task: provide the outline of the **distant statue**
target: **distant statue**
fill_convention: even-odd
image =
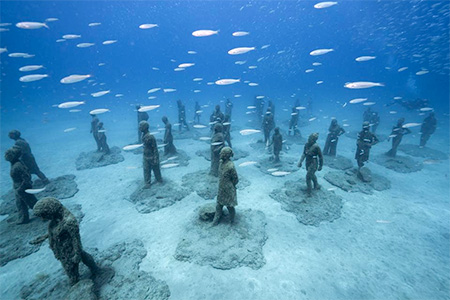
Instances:
[[[227,98],[225,105],[225,115],[228,115],[230,118],[230,120],[232,115],[233,103],[228,99]]]
[[[298,128],[299,112],[297,108],[296,107],[292,107],[291,117],[289,123],[289,128],[288,135],[291,135],[291,132],[293,132],[293,135],[296,136],[300,136],[301,138],[301,134]]]
[[[404,135],[412,133],[410,132],[412,131],[408,128],[404,128],[403,125],[405,120],[404,118],[400,118],[397,123],[397,125],[393,127],[391,134],[388,139],[388,142],[392,137],[392,148],[385,154],[388,156],[395,157],[397,152],[397,149],[401,142]]]
[[[144,151],[143,156],[143,162],[144,180],[145,184],[144,188],[151,188],[151,172],[153,171],[155,177],[158,182],[162,182],[162,178],[160,169],[159,154],[156,140],[154,136],[150,134],[149,129],[149,123],[142,120],[139,127],[142,133],[142,138]]]
[[[70,285],[75,285],[79,280],[79,263],[82,262],[88,267],[94,276],[98,273],[99,269],[92,256],[88,253],[84,251],[82,246],[79,229],[79,225],[74,215],[55,198],[48,197],[38,201],[34,207],[34,214],[39,217],[45,220],[50,220],[48,227],[48,231],[49,245],[54,254],[55,258],[60,261],[70,281]]]
[[[269,107],[272,114],[274,117],[275,119],[275,106],[271,100],[269,100],[268,105],[268,109]]]
[[[110,154],[110,149],[107,143],[107,140],[105,132],[107,132],[106,131],[103,126],[104,125],[103,122],[99,122],[98,125],[98,139],[100,146],[100,151],[104,152],[106,154]]]
[[[195,106],[194,123],[196,124],[200,124],[200,118],[201,114],[202,110],[201,112],[201,107],[198,102],[198,101],[195,102]]]
[[[333,119],[330,125],[328,130],[328,134],[323,153],[324,155],[335,156],[336,156],[336,152],[338,140],[341,135],[345,133],[344,129],[338,125],[337,119]]]
[[[138,142],[139,144],[142,143],[142,134],[139,129],[139,125],[141,121],[148,121],[149,117],[148,113],[146,112],[140,112],[139,110],[141,107],[141,105],[136,105],[137,116],[138,126]]]
[[[224,146],[223,127],[224,126],[220,123],[216,123],[214,126],[214,134],[211,140],[211,144],[210,148],[211,152],[211,163],[210,172],[209,174],[213,176],[218,177],[219,170],[220,152]]]
[[[376,133],[376,131],[380,123],[380,118],[378,112],[373,112],[372,115],[371,120],[370,118],[371,129],[373,133]]]
[[[229,147],[232,147],[231,142],[231,133],[230,135],[231,127],[231,122],[230,117],[229,115],[225,115],[223,125],[223,131],[224,139],[227,143]]]
[[[163,142],[165,146],[164,147],[164,154],[165,156],[177,154],[177,150],[173,143],[172,126],[167,117],[163,115],[162,120],[165,125],[165,130]]]
[[[281,135],[279,127],[277,127],[274,129],[274,133],[272,137],[272,141],[274,158],[274,162],[279,162],[280,160],[279,155],[282,149],[282,145],[283,141],[282,135]]]
[[[308,196],[311,196],[312,190],[312,184],[314,184],[314,189],[316,190],[320,189],[320,185],[318,183],[317,178],[315,174],[316,171],[321,171],[323,166],[323,158],[322,153],[320,147],[317,143],[319,135],[318,133],[312,133],[309,137],[307,142],[304,147],[304,150],[297,167],[301,168],[303,162],[306,157],[306,168],[307,172],[306,176],[307,192]]]
[[[437,121],[435,117],[435,113],[431,112],[424,120],[422,124],[420,132],[421,132],[420,145],[421,148],[425,147],[425,146],[427,142],[431,136],[435,131],[437,126]]]
[[[186,128],[187,131],[189,131],[189,127],[186,120],[186,115],[185,106],[180,100],[177,101],[178,109],[178,116],[179,130],[181,133],[182,129],[182,128]]]
[[[355,158],[357,162],[359,170],[363,167],[365,162],[368,161],[371,147],[379,142],[379,141],[375,134],[370,131],[370,124],[367,122],[363,122],[362,131],[358,133],[357,144],[357,149],[355,154]]]
[[[91,127],[90,133],[92,133],[97,146],[97,152],[100,152],[101,150],[101,148],[98,137],[98,126],[99,120],[95,114],[92,114]]]
[[[226,206],[229,212],[230,218],[230,223],[233,224],[235,216],[235,209],[234,207],[238,205],[237,198],[236,187],[238,183],[238,176],[234,165],[230,158],[233,157],[233,153],[232,149],[228,147],[224,147],[220,152],[220,172],[218,192],[217,199],[216,210],[213,221],[213,226],[217,225],[220,221],[223,211],[223,207]]]
[[[224,114],[221,112],[220,105],[216,105],[214,110],[210,117],[211,130],[214,130],[214,127],[216,123],[222,123],[224,119]]]
[[[270,106],[267,110],[265,115],[263,119],[263,123],[262,126],[264,134],[264,142],[266,145],[267,147],[269,144],[270,134],[274,127],[275,127],[274,118],[274,117],[271,111]]]
[[[255,104],[256,110],[257,122],[260,124],[262,124],[263,116],[264,107],[265,105],[265,101],[262,99],[258,99],[258,97],[255,97]]]
[[[37,175],[41,179],[44,184],[48,184],[49,182],[48,178],[44,174],[39,168],[33,155],[30,147],[28,143],[25,139],[21,138],[21,133],[17,130],[13,130],[8,133],[9,138],[15,141],[14,147],[18,147],[21,151],[21,155],[20,159],[25,165],[30,173]]]
[[[33,209],[33,208],[37,201],[36,197],[32,194],[25,193],[25,190],[32,189],[32,185],[31,176],[27,168],[24,163],[20,159],[21,155],[21,151],[19,147],[14,147],[5,151],[5,160],[11,163],[10,175],[13,182],[13,187],[18,216],[17,224],[24,224],[29,222],[29,217],[28,208]]]

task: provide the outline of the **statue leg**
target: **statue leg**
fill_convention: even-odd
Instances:
[[[98,271],[99,269],[92,256],[88,253],[83,250],[81,252],[81,259],[84,264],[88,267],[93,275],[95,275]]]
[[[213,221],[213,226],[219,225],[218,224],[219,222],[223,212],[223,205],[217,204],[216,206],[216,210]]]
[[[79,280],[79,265],[78,263],[62,262],[61,262],[64,269],[68,277],[71,285],[75,285]]]
[[[17,191],[15,191],[15,199],[18,215],[18,219],[17,224],[24,224],[29,222],[29,218],[28,207],[21,194]]]
[[[234,223],[235,215],[235,208],[230,206],[227,206],[228,212],[229,210],[230,220],[230,224],[233,224]]]
[[[150,162],[146,159],[145,160],[144,158],[143,163],[144,181],[146,189],[147,188],[149,188],[151,184],[151,166]]]

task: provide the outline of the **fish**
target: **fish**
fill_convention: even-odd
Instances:
[[[257,62],[260,62],[265,59],[265,57],[261,57],[257,59]]]
[[[308,121],[311,121],[309,122],[316,120],[318,118],[315,117],[310,118]]]
[[[345,102],[342,106],[343,108],[347,106],[347,102]]]
[[[68,39],[74,39],[81,38],[81,35],[71,34],[65,34],[67,35],[63,35],[62,37],[67,40]]]
[[[214,35],[219,33],[219,30],[213,31],[215,30],[197,30],[191,33],[195,37],[205,37]]]
[[[177,157],[179,156],[173,156],[171,157],[170,157],[166,160],[169,161],[179,158]]]
[[[26,189],[25,192],[29,194],[36,194],[41,192],[45,190],[47,188],[45,187],[38,189]]]
[[[258,133],[262,132],[260,131],[262,130],[250,129],[243,129],[245,130],[241,130],[239,133],[244,136],[253,134]]]
[[[139,112],[143,112],[150,111],[156,109],[160,107],[160,105],[150,105],[148,106],[141,106],[138,110]]]
[[[56,42],[58,43],[66,41],[66,39],[57,39]]]
[[[318,85],[323,83],[325,81],[317,81],[316,84]]]
[[[11,53],[7,55],[10,57],[15,58],[27,58],[31,55],[27,53]]]
[[[285,50],[281,50],[276,53],[279,54],[285,53]]]
[[[246,63],[246,61],[236,61],[235,64],[240,65],[242,65]]]
[[[186,69],[184,68],[175,68],[174,71],[183,71]]]
[[[375,56],[360,56],[362,57],[357,57],[355,60],[355,61],[360,62],[362,62],[372,60],[376,58]]]
[[[271,44],[266,44],[268,45],[264,45],[260,48],[262,49],[266,49],[271,46],[269,45]]]
[[[314,5],[314,8],[319,9],[327,8],[333,6],[337,4],[339,2],[335,2],[327,1],[325,2],[321,2]]]
[[[89,23],[88,26],[91,27],[98,26],[102,24],[98,22],[93,22],[95,23]]]
[[[396,134],[391,134],[393,135],[389,135],[388,138],[393,138],[397,136]]]
[[[356,98],[349,101],[350,104],[355,104],[363,102],[368,100],[368,98]]]
[[[215,81],[215,84],[218,85],[230,85],[235,83],[240,82],[240,79],[222,79]]]
[[[105,90],[107,91],[101,91],[90,94],[94,97],[100,97],[109,93],[110,93],[110,90]]]
[[[177,90],[173,88],[166,88],[162,90],[164,91],[163,92],[167,93],[171,92],[175,92]]]
[[[181,63],[183,64],[179,64],[178,67],[181,68],[185,68],[190,67],[195,65],[195,63]]]
[[[267,169],[267,172],[273,173],[272,172],[278,171],[278,168],[269,168],[271,169]]]
[[[96,45],[93,43],[80,43],[76,45],[76,47],[81,48],[86,48]]]
[[[399,96],[398,96],[397,96],[392,99],[397,100],[399,100],[403,98]]]
[[[316,62],[315,62],[311,65],[315,66],[319,66],[323,64],[322,63]]]
[[[158,24],[142,24],[138,27],[141,29],[150,29],[152,28],[159,27]]]
[[[222,125],[226,126],[231,125],[231,122],[226,122],[222,123]]]
[[[309,69],[305,70],[305,73],[309,73],[314,71],[314,69]]]
[[[245,36],[250,34],[249,32],[241,31],[236,31],[238,32],[234,32],[232,35],[235,37],[240,37]]]
[[[199,129],[203,129],[208,127],[205,125],[199,124],[195,124],[197,125],[193,125],[193,128]]]
[[[420,75],[418,76],[423,75],[429,73],[429,71],[427,70],[422,70],[417,72],[416,71],[416,75]]]
[[[133,145],[128,145],[123,147],[122,149],[125,151],[129,151],[137,149],[143,146],[143,144],[135,144]]]
[[[398,72],[402,72],[408,69],[408,67],[402,67],[397,70]]]
[[[258,67],[256,66],[250,66],[247,68],[252,69],[256,69]]]
[[[179,166],[179,164],[177,163],[169,163],[171,164],[167,164],[161,165],[161,168],[164,169],[171,168]]]
[[[59,108],[65,109],[70,108],[77,107],[77,106],[85,104],[85,102],[83,101],[69,101],[71,102],[66,102],[62,103],[57,106]]]
[[[0,54],[3,53],[7,52],[8,51],[6,47],[4,48],[0,48]]]
[[[279,177],[288,175],[292,172],[282,171],[276,171],[270,174],[273,176]]]
[[[365,106],[369,106],[374,105],[377,103],[375,102],[366,102],[362,104]]]
[[[333,191],[337,189],[336,187],[334,187],[326,189],[329,191]]]
[[[72,109],[68,111],[71,113],[81,112],[81,110],[79,109]]]
[[[217,146],[223,144],[223,142],[215,142],[210,144],[212,145],[210,146]]]
[[[115,97],[121,97],[125,95],[122,94],[116,94]]]
[[[196,93],[200,93],[202,91],[200,90],[195,90],[192,92]]]
[[[156,71],[160,70],[160,69],[156,67],[152,67],[152,70],[156,70]]]
[[[266,97],[262,95],[261,95],[260,96],[256,96],[256,99],[262,99]]]
[[[385,220],[376,220],[377,223],[386,224],[392,223],[390,222],[392,221]]]
[[[423,124],[420,123],[408,123],[406,124],[405,124],[401,127],[405,128],[408,128],[420,126]]]
[[[99,63],[98,66],[102,66],[106,65],[106,63]]]
[[[434,109],[430,107],[423,107],[425,108],[420,108],[420,111],[424,112],[429,111],[433,111]]]
[[[372,82],[346,82],[344,86],[345,88],[354,89],[360,89],[376,87],[384,87],[384,84],[380,83]]]
[[[60,19],[56,18],[48,18],[44,21],[48,22],[52,22],[57,21]]]
[[[304,110],[307,108],[302,106],[296,106],[298,107],[294,107],[298,110]]]
[[[49,76],[50,75],[44,74],[32,74],[34,75],[29,75],[23,76],[19,78],[19,81],[24,82],[31,82],[40,80]]]
[[[16,27],[23,29],[39,29],[44,27],[48,29],[50,28],[44,23],[38,22],[18,22],[20,23],[16,23]]]
[[[247,161],[245,162],[244,162],[240,164],[239,163],[239,167],[243,167],[257,164],[257,162],[255,161]]]
[[[26,65],[28,66],[24,66],[20,68],[19,67],[19,71],[24,72],[34,71],[45,67],[42,65]]]
[[[74,128],[68,128],[64,130],[65,133],[70,132],[76,130],[76,127],[72,127]]]
[[[110,110],[108,109],[95,109],[91,111],[90,110],[90,115],[94,115],[101,114],[108,112],[110,112]]]
[[[211,139],[211,137],[200,137],[199,140],[204,141],[212,140]]]
[[[199,114],[200,114],[204,111],[202,110],[198,110],[194,113]]]
[[[197,54],[197,52],[195,51],[189,51],[186,53],[193,55],[193,54]]]
[[[238,98],[242,96],[243,95],[237,94],[233,96],[236,98]]]
[[[256,106],[247,106],[247,109],[256,109]]]
[[[104,45],[109,45],[117,42],[117,40],[107,40],[101,43]]]
[[[254,87],[252,86],[257,86],[260,84],[251,82],[249,83],[248,84],[248,85]]]
[[[313,56],[317,56],[326,54],[330,52],[334,51],[334,49],[316,49],[318,50],[314,50],[310,52],[310,55]]]
[[[237,47],[239,48],[234,48],[228,51],[228,54],[233,55],[237,55],[244,54],[251,51],[255,50],[255,47]]]
[[[427,159],[423,161],[423,164],[430,165],[434,164],[438,164],[442,161],[439,160]]]
[[[202,78],[194,78],[193,81],[196,82],[201,81],[204,79]]]
[[[207,82],[207,85],[214,85],[214,82]]]
[[[149,93],[153,93],[158,91],[162,89],[160,88],[154,88],[150,89],[146,92]]]
[[[89,75],[82,75],[72,74],[74,75],[70,75],[61,79],[60,82],[64,84],[69,84],[79,82],[91,77],[93,76]]]
[[[391,111],[388,113],[392,114],[396,114],[398,112],[396,111]]]

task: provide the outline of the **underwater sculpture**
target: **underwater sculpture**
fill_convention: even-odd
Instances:
[[[106,137],[105,130],[103,127],[103,122],[99,122],[98,125],[98,134],[97,136],[100,147],[100,151],[106,153],[104,154],[108,154],[110,153],[110,149],[107,143],[107,139]]]
[[[234,220],[235,214],[235,206],[237,206],[237,199],[236,186],[239,181],[237,173],[234,164],[231,160],[233,156],[233,152],[231,148],[227,147],[223,147],[220,153],[220,172],[218,192],[217,199],[216,210],[213,221],[213,225],[217,225],[220,221],[223,211],[223,207],[226,206],[229,212],[230,216],[230,223],[232,224]]]
[[[15,197],[16,205],[19,217],[17,223],[18,224],[24,224],[29,222],[29,217],[28,208],[33,209],[33,208],[37,201],[36,197],[32,194],[25,193],[25,190],[32,189],[32,185],[31,176],[27,168],[24,163],[20,159],[21,155],[21,151],[19,147],[14,147],[7,150],[5,154],[5,160],[11,163],[10,175],[13,182],[13,186]]]
[[[71,285],[75,285],[79,280],[79,263],[82,262],[89,268],[93,276],[97,274],[99,269],[91,255],[83,250],[79,230],[79,225],[74,215],[55,198],[48,197],[40,200],[35,205],[33,210],[35,215],[45,220],[50,220],[48,231],[49,245],[55,256],[61,263],[65,271],[69,278]]]
[[[397,149],[401,142],[404,135],[412,133],[410,132],[412,131],[408,128],[404,128],[403,125],[405,120],[404,118],[400,118],[397,123],[397,125],[393,127],[391,134],[388,139],[388,142],[392,136],[392,148],[385,154],[388,156],[395,157],[397,152]]]
[[[165,130],[163,142],[165,144],[164,149],[164,155],[172,155],[177,154],[177,150],[173,143],[172,126],[167,117],[163,115],[162,120],[165,125]]]
[[[178,110],[178,115],[179,131],[181,132],[183,127],[185,127],[187,131],[189,131],[189,127],[186,120],[186,114],[185,105],[180,101],[182,100],[177,100]]]
[[[274,158],[274,162],[279,162],[280,160],[279,156],[280,152],[282,149],[283,140],[279,127],[277,127],[274,129],[274,133],[272,137],[272,141]]]
[[[139,127],[142,134],[142,138],[144,151],[143,156],[143,164],[144,176],[145,188],[150,188],[151,184],[151,172],[153,171],[155,177],[158,182],[162,182],[162,178],[160,169],[159,154],[156,140],[154,136],[150,134],[149,129],[149,125],[147,121],[141,121]]]
[[[420,147],[425,147],[426,144],[429,139],[434,132],[435,132],[437,124],[437,121],[435,117],[435,113],[431,112],[424,120],[422,124],[420,132],[421,132]]]
[[[227,99],[225,105],[225,116],[228,115],[230,119],[231,121],[231,119],[233,104],[229,99]]]
[[[228,115],[225,115],[223,125],[223,131],[224,139],[227,143],[229,147],[232,147],[231,142],[231,137],[230,133],[231,129],[231,124],[230,115],[226,114]]]
[[[220,105],[216,105],[215,108],[210,117],[211,131],[214,131],[214,125],[217,123],[222,123],[224,120],[224,114],[221,112]]]
[[[211,165],[210,172],[209,174],[213,176],[218,177],[219,169],[220,156],[220,152],[224,146],[223,126],[221,123],[217,123],[215,124],[214,125],[214,134],[212,138],[211,139],[211,144],[210,148],[211,152]]]
[[[328,130],[328,134],[326,142],[324,147],[323,154],[326,155],[332,156],[336,156],[336,150],[339,137],[340,136],[345,133],[344,129],[338,125],[337,119],[333,119]]]
[[[200,124],[201,108],[197,100],[195,103],[194,123],[196,124]]]
[[[48,184],[49,182],[48,178],[44,174],[39,168],[34,157],[32,153],[31,148],[26,140],[21,137],[21,132],[17,130],[13,130],[8,133],[9,138],[15,141],[14,147],[18,147],[21,151],[21,155],[20,159],[25,165],[30,173],[30,174],[34,174],[38,176],[42,180],[44,184]]]
[[[375,133],[378,126],[380,122],[380,120],[378,112],[375,112],[371,110],[371,107],[368,107],[365,112],[364,110],[363,117],[363,122],[369,122],[371,129],[372,132]]]
[[[292,131],[294,136],[301,136],[301,134],[298,128],[299,112],[295,105],[292,109],[291,117],[289,123],[289,128],[288,135],[291,135],[291,131]]]
[[[98,126],[99,120],[95,114],[91,114],[92,117],[91,122],[91,126],[90,133],[92,133],[97,146],[97,150],[99,153],[101,148],[100,143],[98,137]]]
[[[316,175],[315,174],[316,171],[321,171],[323,166],[323,156],[320,147],[317,142],[319,135],[318,133],[312,133],[309,137],[307,143],[305,144],[303,153],[298,163],[298,167],[301,168],[303,162],[306,157],[306,168],[307,172],[306,176],[307,192],[308,196],[311,196],[312,188],[312,182],[314,185],[314,189],[316,190],[320,189],[320,185],[318,184]]]
[[[368,161],[371,147],[378,143],[378,139],[375,134],[369,131],[370,127],[369,122],[365,121],[363,124],[362,131],[358,133],[357,143],[357,147],[355,155],[357,162],[359,170],[364,166],[364,162]]]
[[[268,146],[271,132],[275,126],[274,120],[274,116],[271,111],[271,109],[272,108],[268,107],[265,115],[264,116],[262,126],[264,133],[264,142],[266,146]]]
[[[138,143],[141,143],[142,141],[142,134],[140,130],[139,129],[139,125],[141,121],[148,121],[149,117],[149,116],[147,112],[140,112],[139,110],[141,107],[141,105],[136,105],[138,126]]]

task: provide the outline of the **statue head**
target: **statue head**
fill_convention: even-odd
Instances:
[[[144,120],[140,122],[139,125],[139,131],[144,132],[144,133],[149,131],[149,123],[146,121]]]
[[[274,129],[274,133],[277,134],[281,133],[280,132],[280,131],[279,127],[275,127]]]
[[[219,122],[215,124],[214,127],[214,132],[216,133],[223,132],[223,125]]]
[[[20,131],[16,130],[13,130],[8,133],[9,138],[15,140],[19,139],[21,135]]]
[[[337,125],[337,119],[332,119],[331,124],[332,125],[334,126]]]
[[[366,122],[363,122],[362,129],[365,131],[369,131],[370,127],[370,123],[368,121],[364,121]]]
[[[12,163],[19,161],[19,159],[22,153],[20,148],[17,147],[13,147],[9,149],[5,152],[5,160]]]
[[[168,120],[169,119],[165,116],[162,117],[162,122],[165,124],[167,124]]]
[[[60,201],[55,198],[51,197],[47,197],[38,201],[33,208],[34,215],[35,215],[44,219],[47,220],[62,219],[64,215],[64,208]]]
[[[230,159],[234,154],[231,148],[229,147],[223,147],[220,152],[220,158],[222,161],[226,161]]]
[[[319,133],[313,133],[309,136],[308,141],[309,144],[314,143],[318,140],[319,136]]]

